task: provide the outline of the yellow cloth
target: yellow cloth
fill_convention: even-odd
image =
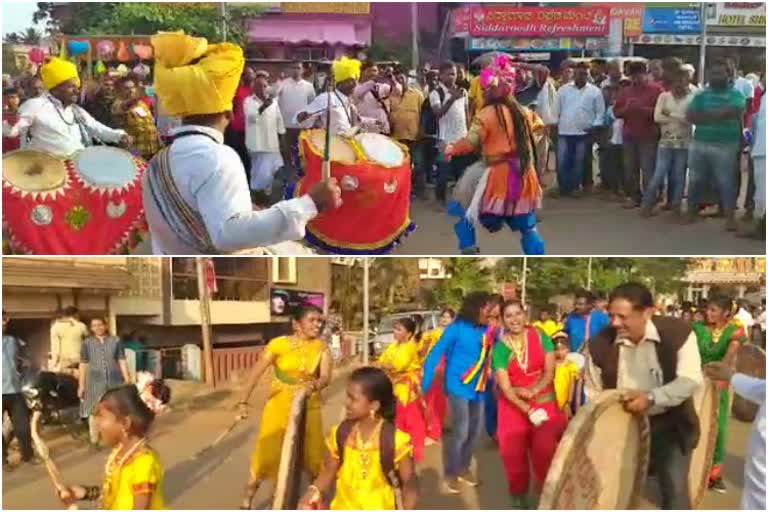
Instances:
[[[113,467],[111,471],[111,478],[104,484],[103,507],[107,510],[134,510],[134,496],[138,494],[151,494],[149,510],[163,510],[167,508],[165,504],[162,491],[163,477],[163,469],[160,463],[158,456],[154,450],[145,446],[137,451],[121,468]],[[116,467],[119,457],[111,457]]]
[[[251,458],[251,475],[259,479],[276,479],[279,467],[282,445],[289,419],[290,411],[295,391],[299,389],[298,385],[316,378],[321,359],[328,347],[319,339],[302,342],[296,342],[290,337],[285,336],[272,339],[264,350],[272,359],[275,376],[272,382],[269,398],[261,413],[261,421],[259,432]],[[323,458],[323,434],[320,395],[316,392],[308,399],[303,466],[314,478],[319,473]]]
[[[346,57],[342,57],[342,58],[333,62],[332,67],[333,78],[336,83],[339,83],[349,79],[359,80],[361,75],[361,62],[354,59],[350,59]]]
[[[76,65],[69,61],[56,57],[52,57],[40,67],[40,76],[44,86],[47,90],[51,90],[69,80],[76,79],[79,88],[80,82],[78,71]]]
[[[579,370],[575,363],[568,360],[556,365],[554,379],[554,386],[559,410],[563,409],[570,399],[573,391],[576,380],[579,375]]]
[[[421,360],[419,354],[419,345],[413,340],[401,343],[395,342],[389,345],[380,357],[379,362],[385,368],[393,383],[394,393],[398,401],[406,406],[420,397],[419,387],[421,371]]]
[[[389,483],[381,468],[381,457],[378,445],[378,437],[360,446],[357,436],[352,434],[347,438],[344,450],[344,461],[337,473],[335,497],[330,506],[331,510],[395,510],[395,499],[394,490]],[[395,456],[394,461],[396,465],[413,452],[410,436],[401,430],[395,430]],[[333,427],[326,441],[326,445],[332,457],[338,461],[339,457],[336,442],[337,425]],[[367,473],[366,479],[362,477],[364,468]]]
[[[443,334],[444,328],[439,327],[424,334],[421,339],[419,347],[419,352],[424,355],[424,360],[426,357]]]
[[[424,96],[421,91],[415,88],[410,87],[400,96],[394,96],[390,98],[391,108],[392,132],[392,137],[398,140],[412,142],[417,140],[419,135],[421,107],[424,101]]]
[[[470,82],[470,86],[468,94],[474,108],[472,115],[473,118],[481,111],[484,106],[484,98],[483,91],[480,85],[480,80],[479,76],[473,78]]]
[[[562,330],[563,326],[553,320],[550,319],[545,322],[538,321],[538,320],[533,323],[533,326],[539,329],[551,338],[558,331]]]
[[[209,45],[206,39],[188,36],[181,32],[161,32],[151,38],[154,50],[155,62],[154,89],[162,105],[169,115],[182,117],[227,112],[233,110],[233,99],[242,74],[245,62],[242,48],[233,44],[227,43]]]

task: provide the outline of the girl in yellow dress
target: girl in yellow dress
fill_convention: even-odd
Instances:
[[[113,510],[162,510],[166,509],[162,491],[163,477],[163,470],[157,454],[147,443],[146,437],[155,415],[142,400],[136,387],[129,385],[108,390],[101,398],[95,409],[95,420],[102,442],[113,448],[106,465],[104,482],[102,486],[87,486],[77,485],[69,486],[59,493],[59,498],[68,507],[81,500],[99,501],[98,509]]]
[[[380,368],[364,367],[353,372],[347,385],[346,420],[332,429],[326,441],[327,450],[322,471],[301,500],[300,509],[323,509],[335,480],[335,495],[330,506],[330,510],[414,510],[417,504],[418,492],[412,445],[408,434],[394,427],[396,402],[391,381]]]
[[[313,479],[320,472],[323,455],[323,430],[321,412],[320,391],[329,385],[332,368],[332,359],[325,343],[318,339],[323,319],[322,310],[312,305],[303,305],[292,314],[293,335],[275,338],[268,343],[247,384],[240,404],[240,417],[246,417],[249,397],[264,372],[271,366],[274,372],[269,398],[261,413],[261,421],[259,432],[251,459],[250,475],[241,509],[250,509],[253,498],[260,485],[265,479],[276,480],[279,467],[282,446],[295,393],[304,387],[311,393],[307,403],[307,415],[304,445],[303,468]]]
[[[393,383],[395,396],[397,400],[395,421],[397,428],[406,432],[410,435],[414,450],[414,458],[417,463],[422,460],[426,439],[425,403],[420,388],[422,365],[418,342],[413,339],[417,326],[411,318],[401,318],[394,323],[393,332],[395,342],[390,344],[379,359],[378,364],[389,376]]]

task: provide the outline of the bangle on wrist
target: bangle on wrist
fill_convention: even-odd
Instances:
[[[323,497],[323,495],[319,488],[316,485],[312,484],[308,487],[308,491],[312,492],[313,495],[310,501],[312,503],[316,503],[322,501]]]
[[[79,499],[79,501],[95,501],[100,497],[101,493],[101,487],[97,486],[83,486],[85,490],[85,494],[84,497]]]

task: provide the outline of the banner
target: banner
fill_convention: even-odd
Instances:
[[[617,25],[612,22],[617,19],[621,22],[623,38],[629,38],[639,36],[642,32],[642,28],[643,8],[642,4],[627,2],[598,2],[590,4],[593,6],[608,7],[612,27]]]
[[[716,3],[713,17],[707,16],[707,26],[744,27],[766,27],[766,4],[763,2],[754,2],[732,3],[727,2],[723,3]]]
[[[470,21],[470,9],[468,5],[454,9],[451,13],[452,19],[452,32],[454,36],[466,35],[469,33]]]
[[[370,2],[282,2],[282,13],[295,14],[347,14],[366,15],[370,14]]]
[[[701,25],[699,7],[668,8],[650,7],[648,3],[644,10],[642,29],[643,33],[655,33],[678,34],[701,33]]]
[[[283,288],[272,288],[270,296],[270,311],[273,316],[288,316],[299,307],[303,305],[313,305],[325,311],[325,294],[318,292],[313,292],[301,291]]]
[[[535,39],[527,38],[501,38],[473,37],[468,40],[468,50],[483,51],[522,51],[527,50],[537,52],[547,52],[565,50],[594,50],[606,48],[609,44],[605,38],[539,38]]]
[[[605,7],[563,7],[551,8],[529,7],[510,7],[487,5],[472,5],[470,13],[470,34],[474,36],[510,37],[533,36],[565,36],[598,37],[607,35],[609,27],[609,9]]]

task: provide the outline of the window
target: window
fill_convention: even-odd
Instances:
[[[297,263],[295,257],[272,257],[272,280],[276,283],[297,283]]]
[[[329,58],[329,52],[327,47],[299,47],[293,49],[291,53],[291,58],[294,60],[299,60],[307,62],[319,61],[324,60]]]
[[[216,289],[211,295],[212,300],[233,301],[268,301],[269,288],[267,260],[261,258],[213,258]],[[199,300],[196,266],[194,258],[172,258],[172,298],[178,300]]]

